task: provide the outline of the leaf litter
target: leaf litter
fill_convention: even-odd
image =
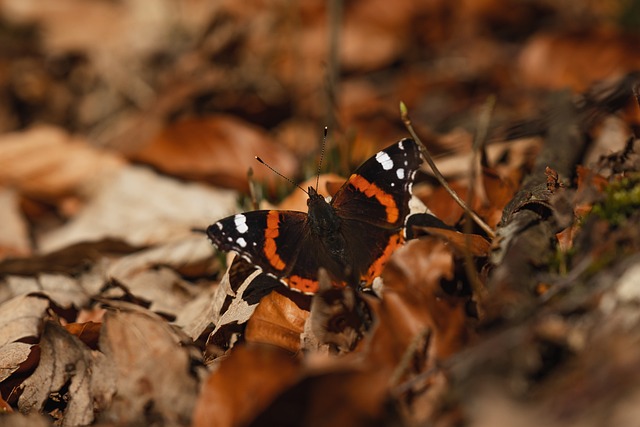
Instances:
[[[638,416],[638,291],[639,85],[635,2],[553,4],[546,1],[421,2],[342,4],[234,2],[89,3],[67,0],[54,7],[7,0],[0,7],[0,196],[0,388],[3,425],[194,425],[201,426],[290,425],[633,425]],[[305,210],[306,196],[252,161],[255,154],[304,187],[315,185],[321,126],[331,124],[323,172],[319,192],[332,195],[358,163],[406,134],[396,108],[401,99],[408,107],[413,124],[449,183],[498,236],[492,240],[470,221],[425,167],[417,176],[406,245],[396,251],[370,292],[334,288],[321,272],[321,291],[312,297],[289,291],[242,259],[218,253],[208,243],[202,230],[220,218],[250,207]],[[478,118],[493,104],[488,124]]]

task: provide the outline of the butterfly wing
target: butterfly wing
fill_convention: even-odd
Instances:
[[[404,139],[372,156],[355,171],[333,198],[332,206],[342,221],[342,233],[347,243],[355,276],[362,282],[369,283],[380,274],[384,265],[394,251],[404,240],[404,225],[409,212],[409,203],[413,181],[422,161],[417,145],[410,139]]]
[[[337,213],[341,218],[361,221],[371,225],[388,229],[401,229],[409,212],[409,201],[411,197],[411,186],[422,161],[416,143],[411,139],[406,138],[378,152],[359,167],[335,195],[332,204]]]
[[[305,230],[307,214],[301,212],[293,211],[260,210],[243,213],[224,218],[208,227],[206,232],[211,242],[221,250],[226,251],[234,251],[266,272],[280,279],[288,275],[293,267],[300,252],[301,244]]]

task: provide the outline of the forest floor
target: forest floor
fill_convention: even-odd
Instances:
[[[553,2],[548,0],[416,1],[178,1],[0,0],[0,409],[0,425],[21,426],[475,426],[640,426],[640,1],[631,0]],[[393,252],[372,289],[335,288],[321,271],[318,292],[309,296],[275,283],[254,263],[214,248],[203,231],[224,217],[257,208],[307,211],[307,195],[255,160],[255,155],[305,189],[315,185],[322,196],[332,195],[362,162],[411,133],[430,154],[444,179],[480,218],[475,222],[454,200],[425,161],[415,175],[406,242]],[[269,237],[265,214],[236,245],[261,244],[274,266],[302,243],[296,239]],[[374,184],[386,189],[394,175],[381,175]],[[357,241],[381,244],[373,231]],[[245,216],[230,221],[241,234]],[[318,253],[302,253],[322,259],[328,249],[318,246]]]

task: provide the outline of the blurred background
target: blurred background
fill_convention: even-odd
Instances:
[[[96,196],[98,179],[125,165],[145,165],[166,178],[247,192],[247,171],[253,167],[255,181],[283,184],[280,179],[252,159],[257,154],[285,175],[298,179],[313,175],[324,125],[330,128],[329,148],[340,155],[329,156],[325,169],[345,174],[376,150],[406,135],[397,106],[404,101],[417,129],[438,156],[470,148],[481,109],[493,98],[491,131],[540,113],[549,93],[567,89],[576,94],[591,88],[595,83],[619,78],[640,67],[640,2],[636,0],[465,0],[457,2],[442,0],[293,1],[127,0],[0,0],[0,186],[11,189],[11,196],[29,223],[48,229],[75,216],[87,199]],[[207,211],[194,225],[204,226],[220,214]],[[23,227],[31,237],[39,231]]]

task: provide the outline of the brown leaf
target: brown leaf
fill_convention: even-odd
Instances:
[[[249,320],[245,332],[245,338],[247,342],[269,344],[277,346],[294,353],[298,352],[301,347],[301,335],[310,311],[302,309],[291,299],[277,291],[273,291],[260,301],[255,311]]]
[[[45,326],[40,343],[41,351],[40,363],[35,371],[21,386],[23,390],[18,401],[20,411],[26,413],[43,410],[48,403],[60,409],[57,415],[61,417],[61,425],[70,426],[90,424],[94,419],[95,413],[104,410],[109,403],[115,390],[112,374],[107,369],[104,354],[93,352],[78,339],[56,323],[48,322]],[[55,401],[54,394],[59,394],[60,401]]]
[[[621,75],[640,67],[640,60],[635,53],[639,41],[628,34],[624,35],[611,31],[595,31],[591,32],[547,34],[540,33],[529,39],[521,52],[519,60],[519,67],[522,73],[522,77],[528,84],[546,88],[563,88],[570,85],[576,91],[584,90],[595,81],[614,75]]]
[[[116,392],[111,406],[105,411],[104,416],[116,423],[123,424],[139,423],[147,424],[158,417],[173,425],[188,425],[191,416],[197,391],[196,381],[191,372],[189,355],[184,346],[180,345],[180,338],[164,320],[150,312],[128,304],[121,304],[119,311],[108,312],[105,316],[100,341],[100,348],[115,369],[113,376],[116,386]]]
[[[228,357],[221,361],[217,369],[213,372],[204,385],[195,409],[193,423],[194,427],[222,427],[246,425],[282,391],[295,382],[300,372],[300,362],[288,352],[273,346],[257,344],[249,344],[233,348]]]
[[[273,141],[260,129],[235,117],[223,115],[217,115],[199,119],[186,119],[169,125],[154,139],[132,156],[138,160],[148,163],[165,172],[178,176],[192,179],[203,180],[219,185],[244,191],[248,190],[247,179],[247,172],[250,168],[254,170],[254,178],[260,182],[279,183],[281,179],[254,160],[254,156],[258,156],[285,176],[293,176],[298,170],[297,162],[291,154]]]
[[[0,184],[9,185],[16,188],[22,193],[47,200],[55,200],[62,196],[84,193],[98,179],[116,172],[122,167],[123,161],[117,157],[90,147],[85,141],[75,139],[59,128],[42,126],[27,131],[5,134],[0,137]]]
[[[98,342],[100,334],[100,330],[102,325],[103,324],[89,321],[84,323],[70,323],[64,326],[67,331],[76,336],[84,343],[93,350],[98,350]]]
[[[469,338],[469,330],[466,323],[465,300],[447,295],[441,287],[441,282],[454,279],[454,260],[452,250],[441,239],[434,237],[413,240],[395,252],[382,276],[385,284],[381,309],[386,307],[393,308],[392,302],[403,307],[394,318],[388,320],[384,327],[400,330],[404,329],[413,330],[415,335],[426,327],[432,329],[433,337],[430,350],[439,361],[460,350]],[[391,348],[407,348],[397,345],[387,345]],[[405,332],[404,336],[411,336]],[[405,313],[404,318],[400,313]]]
[[[432,235],[441,237],[450,243],[459,254],[463,254],[467,251],[476,257],[483,257],[489,255],[490,243],[486,239],[479,235],[471,234],[466,234],[451,230],[434,227],[415,227],[418,229]]]

